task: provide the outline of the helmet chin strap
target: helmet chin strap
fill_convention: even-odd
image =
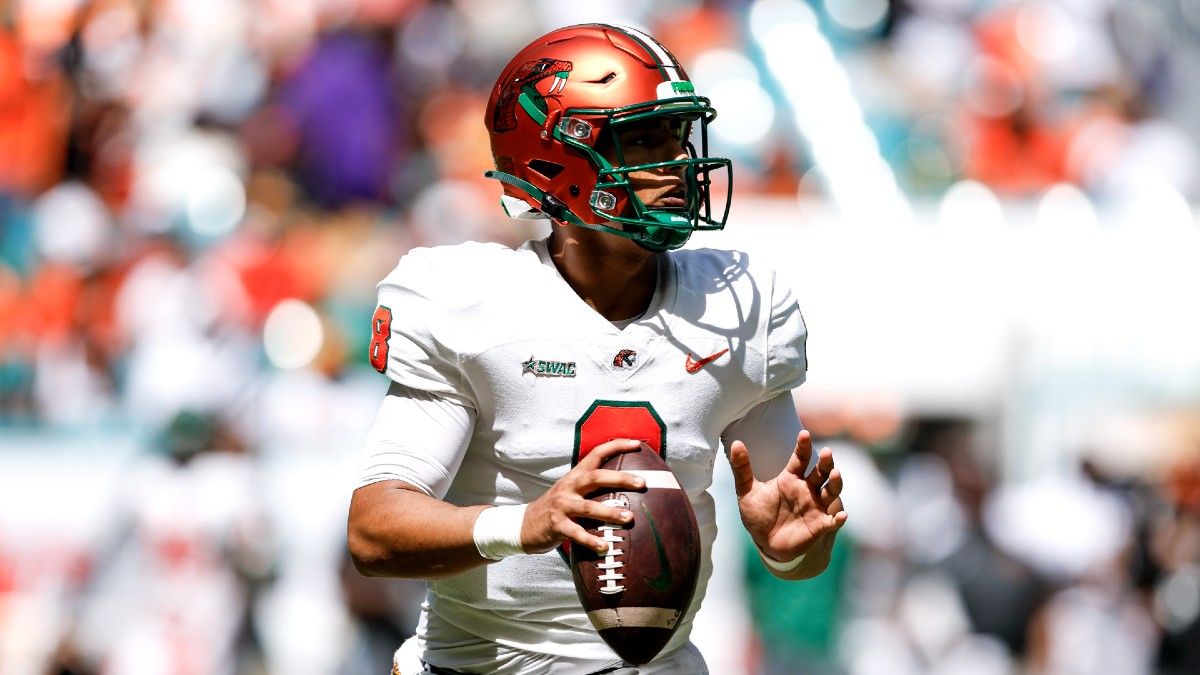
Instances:
[[[690,226],[690,220],[677,212],[660,210],[649,210],[645,214],[662,225],[645,225],[640,236],[632,237],[634,241],[644,248],[656,252],[676,249],[684,245],[690,238],[693,230],[689,227],[682,228],[670,226],[679,223]]]
[[[528,182],[510,174],[496,170],[489,170],[484,173],[485,177],[498,180],[525,192],[539,202],[539,210],[550,218],[596,231],[604,232],[630,239],[643,248],[657,253],[681,247],[691,237],[690,219],[676,211],[664,210],[647,210],[646,215],[657,223],[641,226],[624,225],[628,229],[619,229],[585,222],[559,200]]]
[[[483,173],[486,178],[495,179],[524,191],[540,203],[539,210],[547,216],[553,219],[587,227],[588,226],[565,206],[561,201],[546,193],[530,183],[513,175],[496,170],[488,170]]]

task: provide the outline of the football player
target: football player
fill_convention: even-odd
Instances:
[[[663,455],[694,505],[705,552],[695,597],[670,643],[641,673],[708,672],[688,633],[712,569],[709,554],[716,530],[713,498],[708,492],[719,447],[728,456],[735,478],[736,498],[743,522],[771,572],[787,580],[813,577],[827,566],[834,536],[846,519],[841,500],[842,478],[826,448],[809,471],[812,443],[798,421],[790,391],[806,377],[805,325],[792,293],[763,262],[733,251],[679,250],[695,230],[721,229],[728,214],[730,161],[708,156],[707,128],[717,114],[670,52],[651,36],[632,28],[593,24],[556,29],[525,47],[504,69],[491,93],[486,116],[504,208],[511,217],[549,217],[553,233],[516,249],[480,243],[412,250],[379,285],[370,359],[392,382],[366,443],[366,461],[349,509],[349,546],[357,567],[365,574],[429,579],[418,632],[397,651],[396,673],[610,673],[624,666],[585,617],[567,564],[555,549],[563,542],[606,551],[607,545],[576,522],[580,517],[627,524],[633,514],[583,498],[598,488],[639,489],[644,482],[631,474],[597,469],[604,459],[645,442]],[[759,470],[774,457],[789,457],[759,480],[751,466],[751,451]]]

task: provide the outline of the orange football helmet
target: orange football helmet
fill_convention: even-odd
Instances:
[[[543,214],[555,220],[626,237],[651,250],[660,251],[681,247],[695,230],[721,230],[727,218],[732,187],[732,169],[730,159],[707,157],[707,126],[717,115],[707,98],[698,95],[682,66],[661,43],[637,29],[601,24],[586,24],[557,29],[539,38],[519,52],[504,69],[491,92],[486,117],[496,169],[485,174],[504,183],[503,206],[512,217]],[[689,157],[650,164],[625,165],[618,133],[624,125],[665,117],[682,121],[680,142]],[[633,192],[628,177],[634,171],[682,169],[688,193],[683,208],[648,208]],[[724,210],[714,218],[710,173],[724,169],[727,175]],[[601,138],[614,145],[615,166],[595,149]],[[699,126],[699,152],[691,139],[693,126]]]

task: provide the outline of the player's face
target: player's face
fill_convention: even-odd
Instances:
[[[618,136],[623,154],[622,164],[626,166],[661,162],[688,158],[682,143],[683,122],[677,119],[658,118],[631,125],[620,130]],[[628,178],[637,197],[648,207],[654,209],[685,208],[687,194],[683,166],[673,166],[629,173]],[[610,162],[616,163],[615,150],[610,148],[601,151]]]

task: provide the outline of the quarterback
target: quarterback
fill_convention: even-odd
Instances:
[[[827,448],[812,460],[811,440],[798,421],[790,392],[806,378],[805,326],[792,292],[765,263],[735,251],[679,250],[695,230],[721,229],[728,214],[730,160],[708,156],[707,127],[717,114],[670,52],[652,37],[632,28],[593,24],[557,29],[528,45],[504,69],[491,93],[486,116],[504,208],[511,217],[550,218],[551,236],[513,250],[487,243],[412,250],[379,285],[370,358],[392,380],[366,444],[362,475],[350,506],[348,536],[353,562],[364,574],[428,579],[429,587],[416,635],[397,650],[394,673],[633,673],[599,637],[582,610],[568,566],[556,550],[563,541],[604,551],[608,545],[578,524],[579,517],[628,524],[631,512],[583,498],[597,488],[640,489],[645,483],[635,475],[598,468],[605,458],[646,443],[663,456],[694,505],[704,554],[695,598],[667,647],[640,673],[707,673],[689,632],[712,570],[709,553],[716,531],[713,497],[708,493],[718,453],[727,455],[735,480],[734,500],[766,566],[781,579],[811,578],[826,568],[836,532],[847,519],[841,502],[842,479]],[[716,185],[725,185],[725,208],[714,208]]]

